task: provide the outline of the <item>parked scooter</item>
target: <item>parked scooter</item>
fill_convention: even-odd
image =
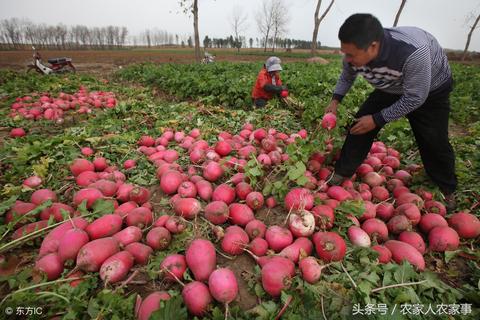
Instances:
[[[47,66],[42,60],[40,53],[32,45],[33,53],[33,62],[27,66],[27,72],[35,71],[42,74],[51,74],[72,72],[76,72],[76,69],[72,63],[72,59],[67,57],[55,58],[51,58],[47,60],[50,65]]]

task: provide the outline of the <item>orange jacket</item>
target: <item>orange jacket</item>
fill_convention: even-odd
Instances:
[[[272,98],[274,94],[270,92],[268,92],[264,90],[264,86],[268,84],[273,84],[272,81],[272,77],[269,72],[268,73],[265,67],[259,72],[259,73],[255,84],[252,90],[252,98],[255,99],[260,99],[258,98],[266,99],[268,100]],[[279,86],[282,85],[281,79],[280,78],[278,74],[275,77],[275,85]]]

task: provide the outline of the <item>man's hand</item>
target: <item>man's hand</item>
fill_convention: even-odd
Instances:
[[[326,107],[325,112],[326,113],[332,113],[336,115],[337,114],[337,110],[339,103],[337,100],[332,100],[328,106]]]
[[[372,115],[367,115],[361,117],[357,119],[355,124],[354,124],[350,130],[350,134],[357,135],[364,134],[374,129],[376,126]]]

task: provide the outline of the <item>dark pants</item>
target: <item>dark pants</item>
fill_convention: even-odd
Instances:
[[[448,124],[450,108],[449,96],[451,85],[438,92],[432,92],[422,106],[407,115],[411,127],[415,137],[426,173],[445,195],[455,192],[457,182],[455,171],[455,156],[448,137]],[[349,177],[353,175],[358,167],[366,157],[376,136],[381,128],[377,128],[367,133],[360,135],[353,135],[348,133],[341,151],[341,155],[335,166],[335,171],[342,176]],[[399,99],[400,95],[393,95],[375,89],[361,107],[355,117],[358,118],[362,116],[375,113],[390,106]]]
[[[261,108],[265,107],[268,101],[267,99],[259,98],[258,99],[254,99],[254,103],[255,107],[259,107]]]

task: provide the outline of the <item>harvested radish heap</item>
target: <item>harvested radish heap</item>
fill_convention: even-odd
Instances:
[[[79,90],[73,94],[69,94],[61,92],[56,97],[48,93],[38,93],[27,96],[16,98],[15,102],[11,105],[10,117],[15,119],[20,118],[35,120],[45,119],[62,123],[66,111],[71,110],[81,114],[86,113],[91,113],[94,109],[101,108],[114,108],[117,103],[114,93],[101,91],[93,91],[89,92],[85,87],[81,86]]]

